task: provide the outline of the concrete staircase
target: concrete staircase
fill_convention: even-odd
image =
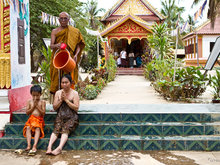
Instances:
[[[120,67],[122,68],[117,68],[117,73],[115,74],[120,75],[135,75],[142,76],[143,74],[143,68],[124,68]]]
[[[101,105],[81,105],[79,116],[80,123],[79,126],[74,133],[70,135],[69,139],[66,144],[64,149],[69,150],[185,150],[208,151],[220,151],[220,105],[188,104],[171,104],[161,105],[139,104],[121,105],[123,104]],[[13,114],[13,122],[6,125],[5,130],[6,136],[0,139],[0,149],[9,149],[26,148],[26,140],[21,133],[25,122],[27,121],[28,117],[24,112],[17,112]],[[53,122],[56,116],[56,112],[47,112],[45,118],[46,125],[44,130],[46,137],[40,140],[38,144],[38,149],[46,149],[48,144],[50,135],[53,129]],[[58,145],[58,141],[55,145]]]

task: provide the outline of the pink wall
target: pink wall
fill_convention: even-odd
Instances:
[[[27,86],[19,88],[11,89],[8,91],[8,95],[10,106],[10,112],[14,112],[15,111],[20,110],[26,106],[27,100],[31,99],[31,96],[30,91],[31,85],[30,85],[28,86]]]

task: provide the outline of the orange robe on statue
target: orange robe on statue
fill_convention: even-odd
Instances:
[[[78,63],[80,60],[83,48],[85,47],[85,43],[83,38],[79,30],[78,29],[71,26],[68,26],[68,27],[57,33],[56,36],[55,44],[58,43],[63,43],[67,44],[67,49],[70,53],[70,54],[73,59],[75,54],[74,52],[77,45],[79,45],[80,49],[80,51],[77,57],[76,67],[71,74],[72,79],[74,84],[76,84],[78,81]],[[58,49],[54,49],[51,57],[50,70],[50,74],[51,82],[50,91],[51,93],[55,93],[59,88],[59,82],[58,69],[56,69],[53,65],[53,60],[55,53],[57,50]],[[74,89],[74,86],[73,87]]]
[[[29,126],[31,130],[31,134],[32,138],[34,138],[35,130],[35,128],[40,128],[40,133],[41,131],[40,138],[43,138],[44,136],[44,128],[45,124],[44,120],[42,116],[37,116],[39,117],[32,115],[31,115],[28,120],[25,124],[24,128],[23,129],[23,136],[26,137],[26,131],[28,126]]]

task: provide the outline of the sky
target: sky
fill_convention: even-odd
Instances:
[[[191,7],[193,1],[191,0],[176,0],[177,5],[181,7],[185,7],[185,11],[182,17],[186,20],[188,16],[188,14],[193,15],[198,10],[205,0],[201,0],[200,4],[197,5],[192,8]],[[98,2],[98,8],[103,8],[107,11],[112,7],[113,7],[115,3],[117,3],[118,0],[97,0]],[[159,0],[147,0],[150,4],[160,12],[161,8],[161,1]],[[208,19],[206,18],[207,14],[208,6],[208,1],[207,3],[204,14],[202,19],[199,18],[198,20],[198,24],[200,24]],[[86,0],[80,0],[78,1],[87,2],[87,0]],[[100,15],[104,15],[104,13],[100,13]]]

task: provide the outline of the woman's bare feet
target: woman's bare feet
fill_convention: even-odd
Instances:
[[[57,147],[57,148],[50,153],[55,156],[56,156],[60,154],[61,154],[62,149],[61,151],[61,149]]]
[[[37,151],[37,145],[34,144],[32,148],[32,151]]]
[[[46,155],[51,155],[52,154],[52,150],[48,148],[46,152]]]

